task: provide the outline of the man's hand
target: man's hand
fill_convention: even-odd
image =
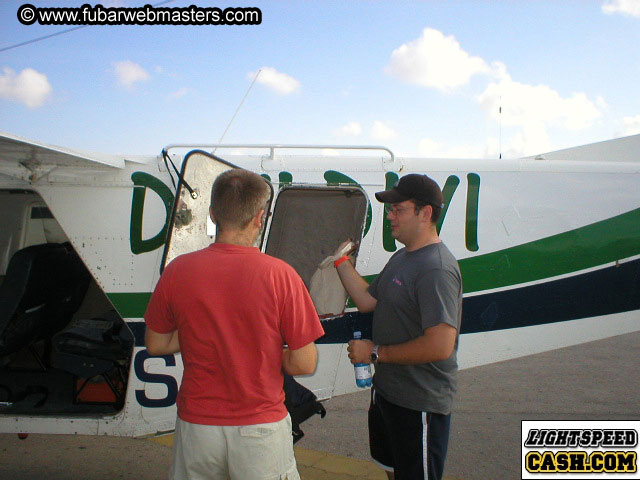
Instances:
[[[347,351],[349,352],[348,356],[350,359],[352,364],[359,363],[371,364],[371,354],[374,347],[374,343],[369,340],[352,340],[348,342],[348,346]]]
[[[347,239],[347,240],[340,244],[336,250],[333,255],[334,259],[336,260],[340,258],[345,255],[349,255],[354,252],[357,248],[357,244],[352,241],[351,239]]]

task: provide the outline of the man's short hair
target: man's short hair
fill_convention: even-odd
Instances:
[[[441,207],[437,207],[429,203],[418,201],[420,200],[411,199],[412,203],[414,203],[416,210],[416,214],[420,210],[428,205],[430,205],[432,208],[431,222],[436,225],[439,220],[441,215],[442,209]]]
[[[226,171],[218,176],[212,185],[210,206],[218,230],[229,229],[245,229],[249,223],[262,209],[266,208],[266,204],[270,196],[270,190],[265,180],[255,173],[244,169],[235,168]]]

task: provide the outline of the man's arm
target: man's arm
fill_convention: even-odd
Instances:
[[[282,365],[284,372],[290,375],[304,375],[314,373],[317,363],[317,350],[315,344],[312,342],[296,350],[285,348],[283,352]]]
[[[429,363],[449,358],[454,349],[457,335],[457,329],[445,322],[424,330],[423,335],[404,343],[391,345],[380,345],[378,352],[378,363],[384,363],[411,365]],[[354,340],[349,342],[349,357],[352,363],[370,363],[370,357],[374,344],[369,340]]]
[[[369,284],[364,279],[356,270],[350,260],[339,264],[336,268],[341,281],[345,289],[356,305],[360,312],[365,313],[373,311],[377,303],[377,299],[371,295],[368,291]]]
[[[176,330],[165,334],[156,332],[151,329],[147,325],[145,336],[145,345],[150,355],[154,356],[178,353],[180,350],[178,335],[178,331]]]

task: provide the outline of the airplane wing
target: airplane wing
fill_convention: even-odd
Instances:
[[[640,134],[575,147],[556,151],[524,158],[528,160],[550,160],[598,162],[611,162],[640,163]]]
[[[82,152],[30,140],[4,132],[0,132],[0,174],[23,180],[34,181],[59,167],[70,169],[76,168],[84,170],[100,170],[105,171],[124,168],[125,164],[125,158],[121,156]]]

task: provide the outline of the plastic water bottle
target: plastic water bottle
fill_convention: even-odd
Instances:
[[[364,388],[372,386],[372,378],[371,367],[369,363],[356,363],[354,365],[356,384],[359,388]],[[361,339],[361,331],[354,331],[354,339],[357,340]]]

